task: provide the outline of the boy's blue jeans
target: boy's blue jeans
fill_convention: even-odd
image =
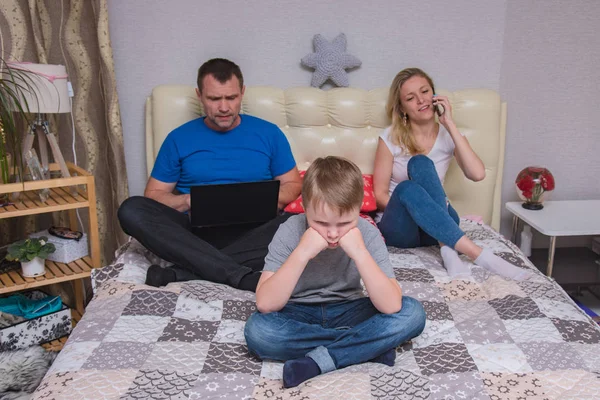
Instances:
[[[432,160],[423,155],[416,155],[410,159],[407,166],[409,179],[398,184],[391,196],[378,226],[384,237],[387,245],[402,248],[410,248],[435,245],[440,242],[453,248],[464,233],[459,227],[459,217],[453,207],[447,203],[447,198]]]
[[[249,351],[260,358],[284,361],[308,356],[317,363],[322,373],[368,361],[420,334],[425,326],[426,316],[422,305],[415,299],[404,296],[402,300],[402,309],[394,314],[382,314],[376,309],[368,298],[333,303],[309,304],[288,303],[281,311],[263,314],[258,311],[250,316],[245,327],[245,336]]]

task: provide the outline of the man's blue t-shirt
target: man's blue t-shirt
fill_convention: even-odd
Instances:
[[[287,138],[277,126],[267,121],[247,115],[240,115],[241,123],[235,128],[226,132],[217,132],[207,127],[204,122],[204,118],[195,119],[173,130],[163,142],[154,165],[151,176],[159,181],[167,183],[177,182],[176,189],[182,193],[189,193],[191,186],[208,184],[232,183],[268,180],[288,172],[296,165]]]

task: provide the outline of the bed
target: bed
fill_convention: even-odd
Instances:
[[[143,285],[147,266],[162,262],[133,239],[117,251],[114,263],[92,272],[93,300],[34,395],[36,399],[415,399],[536,399],[595,398],[600,391],[600,328],[575,305],[558,284],[538,272],[520,250],[497,232],[500,213],[500,190],[502,178],[506,106],[495,91],[478,89],[439,93],[450,96],[457,123],[484,162],[488,176],[479,184],[465,180],[456,165],[451,166],[445,184],[448,195],[461,217],[461,226],[470,238],[520,267],[537,271],[529,281],[517,282],[494,275],[474,265],[471,278],[451,281],[442,266],[438,247],[401,250],[390,246],[391,260],[404,293],[423,302],[427,315],[426,329],[420,336],[399,347],[394,368],[368,362],[319,376],[291,389],[282,388],[282,363],[259,360],[248,354],[243,334],[244,323],[255,309],[254,294],[204,281],[178,282],[159,289]],[[241,112],[265,118],[280,126],[290,141],[299,168],[304,170],[315,157],[331,154],[349,157],[366,173],[371,173],[377,137],[388,122],[383,111],[388,89],[364,90],[345,88],[324,91],[313,88],[247,87]],[[163,138],[170,130],[202,112],[191,86],[164,85],[154,89],[146,104],[147,152],[149,172]]]

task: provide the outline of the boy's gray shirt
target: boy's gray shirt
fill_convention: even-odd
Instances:
[[[353,260],[338,245],[338,248],[323,250],[309,262],[299,279],[289,301],[300,303],[319,303],[349,300],[353,300],[364,296],[360,281],[361,277]],[[304,214],[300,214],[291,217],[283,224],[279,228],[269,246],[269,250],[265,260],[264,271],[276,272],[288,258],[298,245],[303,235],[308,228],[307,220]],[[357,226],[361,233],[367,249],[381,270],[390,278],[395,278],[386,245],[378,229],[362,218],[358,218]]]

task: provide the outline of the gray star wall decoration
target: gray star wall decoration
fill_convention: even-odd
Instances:
[[[313,44],[315,52],[307,55],[301,59],[301,64],[311,68],[315,69],[312,77],[311,86],[316,87],[321,87],[329,78],[336,86],[349,87],[349,82],[346,69],[358,67],[361,65],[361,61],[356,57],[347,53],[346,52],[347,43],[345,34],[341,33],[331,43],[319,34],[315,35],[313,39]]]

